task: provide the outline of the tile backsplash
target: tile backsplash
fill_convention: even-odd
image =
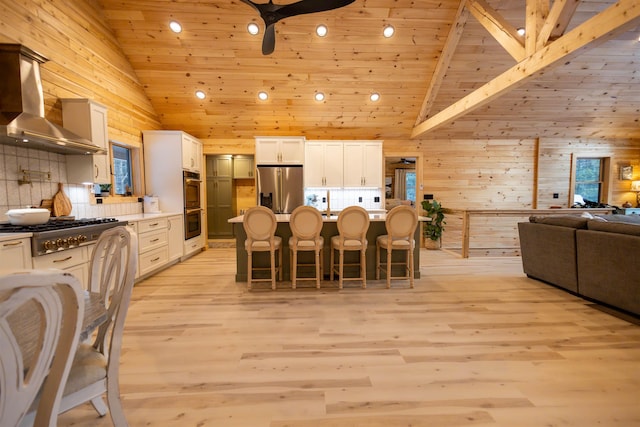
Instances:
[[[327,210],[327,192],[330,192],[329,200],[331,211],[339,211],[349,206],[355,205],[360,206],[368,210],[379,210],[384,209],[382,201],[382,190],[378,188],[337,188],[333,189],[321,188],[305,188],[305,205],[313,206],[322,211]]]
[[[9,145],[0,145],[0,222],[7,222],[6,210],[31,206],[39,206],[42,199],[51,199],[58,190],[58,183],[62,182],[64,186],[64,191],[71,201],[73,209],[71,215],[78,218],[111,217],[115,216],[142,213],[142,203],[134,202],[128,203],[92,204],[91,186],[71,184],[67,184],[66,157],[60,154]],[[22,170],[50,173],[50,180],[34,174],[31,179],[32,184],[19,184],[18,180],[24,179]]]

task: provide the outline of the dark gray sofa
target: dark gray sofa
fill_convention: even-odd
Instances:
[[[640,216],[609,215],[601,216],[591,219],[578,216],[558,216],[532,216],[529,223],[518,223],[523,269],[527,276],[547,282],[589,299],[600,302],[640,316]]]

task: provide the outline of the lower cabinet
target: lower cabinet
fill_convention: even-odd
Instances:
[[[184,257],[192,254],[195,252],[201,251],[204,245],[204,238],[201,233],[201,235],[197,236],[186,241],[184,241]]]
[[[0,244],[0,269],[28,269],[32,268],[30,238],[22,238],[20,239],[14,239],[2,241]]]
[[[180,259],[183,255],[184,251],[183,245],[184,241],[184,224],[183,215],[176,215],[168,217],[168,249],[169,253],[168,257],[169,261]]]
[[[168,219],[164,217],[145,220],[137,221],[139,259],[138,264],[139,276],[143,276],[167,264],[169,259],[168,242]]]
[[[79,279],[84,289],[88,289],[89,271],[89,263],[92,251],[95,245],[90,245],[66,250],[32,258],[34,269],[56,268],[64,270],[69,272]]]

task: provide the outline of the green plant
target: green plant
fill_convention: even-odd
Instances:
[[[99,184],[100,190],[102,192],[110,192],[111,186],[111,184]]]
[[[431,221],[425,222],[424,227],[424,236],[432,240],[437,241],[441,236],[444,229],[446,209],[442,207],[440,203],[435,200],[424,200],[420,203],[425,212],[425,216],[431,218]]]

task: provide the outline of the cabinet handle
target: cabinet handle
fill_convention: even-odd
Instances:
[[[150,262],[155,262],[161,259],[159,258],[161,257],[157,257],[152,259],[151,258]]]
[[[94,165],[95,169],[95,174],[94,178],[98,178],[99,174],[99,169],[98,165]]]
[[[58,260],[54,260],[53,263],[58,263],[67,261],[73,258],[73,256],[69,256],[66,258]]]
[[[148,225],[151,227],[157,226],[160,224],[158,223],[153,223]]]
[[[3,245],[4,247],[15,246],[22,245],[23,243],[22,241],[18,241],[16,242],[4,243]]]
[[[158,238],[150,240],[150,243],[154,243],[160,240],[161,239]]]

